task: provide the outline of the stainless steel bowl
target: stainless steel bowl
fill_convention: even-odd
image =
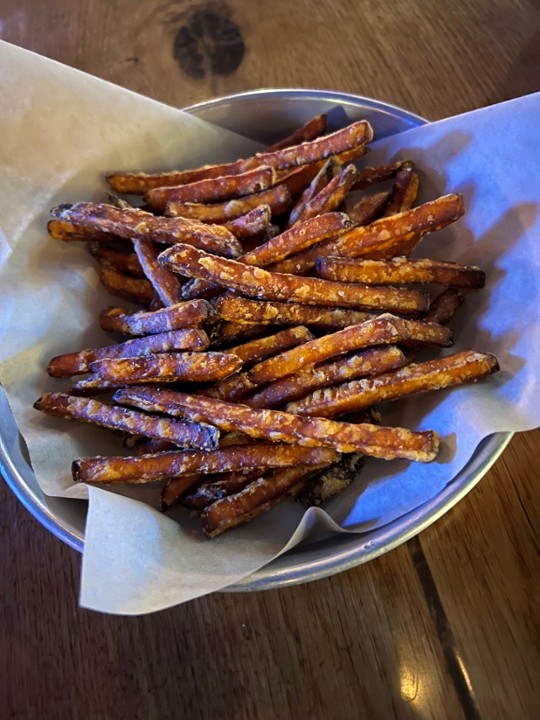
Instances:
[[[306,582],[336,573],[372,559],[392,549],[426,528],[452,507],[471,490],[501,454],[511,438],[512,433],[500,433],[484,439],[467,465],[438,496],[414,511],[385,526],[363,534],[333,535],[304,543],[228,589],[234,591],[262,590]],[[270,143],[282,137],[318,113],[327,112],[330,130],[337,129],[354,120],[367,118],[374,127],[377,139],[426,123],[421,117],[387,104],[358,96],[334,92],[294,89],[281,90],[260,90],[226,97],[194,105],[185,110],[197,117],[262,143]],[[45,496],[38,485],[30,465],[23,438],[19,434],[4,393],[0,387],[0,468],[12,490],[22,503],[43,525],[64,542],[79,551],[83,549],[87,502]]]

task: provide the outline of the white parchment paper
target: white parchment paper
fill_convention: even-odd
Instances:
[[[454,190],[464,194],[468,214],[454,227],[425,239],[419,254],[482,265],[487,273],[487,289],[469,297],[456,323],[455,349],[470,347],[498,354],[503,371],[484,382],[391,405],[384,415],[385,423],[437,429],[444,441],[439,460],[426,466],[369,460],[359,482],[328,506],[327,513],[307,511],[289,502],[253,523],[210,542],[201,536],[198,524],[181,511],[168,518],[141,501],[91,487],[82,572],[81,605],[102,611],[129,614],[152,612],[222,588],[243,578],[298,541],[323,517],[333,530],[360,531],[388,523],[435,497],[467,462],[481,439],[498,430],[525,430],[540,424],[539,362],[540,180],[537,170],[540,153],[540,132],[537,126],[540,95],[534,95],[401,133],[374,145],[369,164],[401,157],[414,159],[421,169],[425,199]],[[230,159],[253,152],[254,144],[177,111],[1,42],[0,47],[1,129],[0,302],[0,376],[18,425],[25,438],[38,481],[47,494],[80,497],[87,488],[71,484],[70,461],[79,455],[117,453],[117,442],[100,429],[48,418],[32,410],[32,402],[46,390],[64,388],[44,374],[47,360],[55,354],[110,342],[97,326],[97,313],[111,298],[97,283],[97,274],[83,249],[51,241],[45,230],[49,208],[57,203],[102,198],[106,190],[101,178],[106,171],[122,168],[162,169]],[[144,496],[152,503],[152,490]]]

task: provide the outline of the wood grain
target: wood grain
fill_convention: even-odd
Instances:
[[[488,720],[538,717],[539,624],[538,619],[538,469],[540,430],[516,437],[495,467],[455,509],[416,539],[376,561],[336,577],[305,586],[257,594],[211,596],[146,618],[106,617],[77,608],[80,556],[46,533],[1,483],[0,548],[0,690],[2,717],[51,719],[106,718],[330,718]],[[0,12],[0,37],[165,102],[181,107],[213,96],[269,86],[331,88],[379,98],[435,119],[540,89],[540,13],[535,0],[477,0],[474,4],[450,0],[442,5],[426,0],[382,4],[373,0],[335,0],[331,3],[275,0],[271,5],[230,0],[202,1],[63,0],[3,0]]]

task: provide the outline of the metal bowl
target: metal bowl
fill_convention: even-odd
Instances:
[[[497,459],[512,437],[512,433],[499,433],[486,438],[480,445],[467,465],[438,496],[414,511],[385,526],[363,534],[329,535],[319,540],[307,541],[228,589],[236,592],[267,589],[307,582],[339,572],[382,555],[422,531],[446,512],[471,490]],[[186,109],[192,115],[267,145],[284,136],[318,113],[327,112],[330,130],[337,129],[354,120],[365,118],[372,124],[378,139],[398,133],[426,122],[423,118],[393,106],[358,96],[334,92],[294,89],[282,90],[260,90],[226,97],[194,105]],[[65,543],[79,551],[83,549],[87,502],[45,496],[35,479],[23,440],[17,429],[4,393],[0,387],[0,468],[12,490],[22,503],[44,526]]]

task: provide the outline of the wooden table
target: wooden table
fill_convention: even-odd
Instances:
[[[184,718],[330,718],[349,719],[430,718],[456,720],[540,717],[538,593],[539,492],[537,488],[540,430],[516,436],[499,462],[458,506],[421,535],[386,556],[338,576],[304,586],[257,594],[217,594],[146,618],[107,617],[77,608],[80,557],[44,531],[2,484],[0,679],[3,717],[47,719]],[[540,18],[535,0],[495,0],[381,3],[368,0],[244,2],[240,0],[135,2],[131,0],[53,0],[40,4],[27,0],[3,0],[0,16],[1,38],[173,105],[184,106],[209,97],[266,86],[329,88],[377,97],[434,120],[540,89]]]

